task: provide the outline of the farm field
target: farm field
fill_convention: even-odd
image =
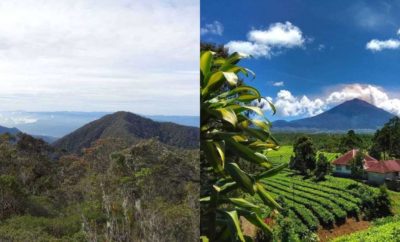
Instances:
[[[269,152],[268,153],[268,157],[272,163],[276,163],[289,162],[290,160],[290,158],[293,154],[293,146],[291,145],[283,145],[285,146],[281,146],[277,151],[273,150]],[[317,155],[317,157],[319,153],[323,153],[328,159],[330,161],[334,160],[339,153],[322,152],[318,152]]]
[[[347,217],[359,217],[361,201],[358,196],[345,189],[347,180],[343,186],[337,187],[328,182],[324,184],[311,182],[313,181],[302,180],[300,176],[288,176],[289,172],[288,172],[263,180],[266,189],[276,197],[280,197],[286,204],[289,209],[289,215],[293,217],[298,224],[296,231],[301,237],[306,235],[307,230],[315,232],[320,228],[332,228],[337,225],[345,223]],[[334,182],[337,183],[342,181],[340,179]]]
[[[372,226],[368,229],[363,231],[357,232],[350,235],[342,236],[331,241],[335,242],[358,242],[362,241],[377,242],[385,241],[388,242],[392,242],[390,241],[396,242],[400,241],[400,216],[395,216],[397,217],[386,218],[376,221],[374,226]]]
[[[356,191],[348,188],[351,185],[360,183],[351,179],[327,176],[325,181],[316,183],[310,179],[305,181],[302,176],[294,175],[287,169],[280,174],[263,180],[266,189],[271,193],[274,198],[279,198],[285,202],[286,206],[289,210],[288,215],[296,223],[295,230],[296,234],[302,239],[309,235],[309,232],[316,233],[322,230],[327,231],[328,238],[337,237],[335,234],[342,235],[348,233],[348,228],[345,229],[339,226],[347,226],[349,221],[354,227],[352,232],[367,229],[369,222],[363,221],[359,225],[357,221],[362,218],[362,199]],[[400,209],[398,205],[398,200],[400,193],[394,192],[389,192],[390,197],[393,205],[392,209],[395,215]],[[388,225],[380,229],[392,228],[395,225]],[[379,188],[370,187],[373,191],[377,192]],[[369,229],[373,229],[378,225],[373,224]],[[342,241],[364,241],[362,240],[339,240]],[[333,230],[337,231],[331,235],[329,231]],[[397,222],[399,226],[400,221]]]

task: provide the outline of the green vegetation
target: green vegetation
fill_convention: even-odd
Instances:
[[[400,219],[399,215],[394,217],[390,217],[382,219],[375,221],[373,226],[367,230],[358,232],[348,235],[339,237],[333,240],[335,242],[358,242],[362,241],[377,242],[385,241],[390,242],[395,242],[399,241],[400,235]]]
[[[299,171],[302,175],[307,175],[316,168],[316,151],[310,138],[306,136],[301,136],[303,137],[298,138],[293,147],[294,154],[291,158],[289,165],[291,169]]]
[[[340,152],[343,153],[353,149],[358,149],[363,147],[363,140],[356,134],[354,130],[349,130],[346,135],[341,138],[339,148],[340,146]]]
[[[363,153],[363,151],[361,151],[356,154],[356,156],[350,162],[350,164],[351,174],[353,178],[360,179],[364,176],[364,163],[363,161],[365,156]]]
[[[133,113],[120,111],[112,114],[107,115],[99,119],[89,123],[53,143],[53,146],[58,149],[77,154],[82,154],[83,149],[90,148],[92,143],[99,139],[121,139],[130,144],[134,144],[144,139],[156,138],[161,142],[168,145],[189,149],[199,148],[199,132],[198,128],[180,125],[168,122],[157,122]]]
[[[300,137],[305,135],[311,138],[313,142],[315,149],[322,152],[337,153],[342,153],[341,144],[341,140],[347,135],[343,133],[300,133],[302,132],[296,133],[288,133],[290,132],[285,133],[279,132],[281,133],[274,133],[274,137],[279,141],[280,145],[284,146],[288,145],[292,146],[296,140]],[[362,133],[357,135],[362,141],[362,145],[361,149],[367,150],[371,147],[372,143],[373,134]]]
[[[310,239],[320,226],[327,228],[332,228],[336,225],[344,224],[348,217],[362,218],[370,220],[390,215],[391,203],[389,197],[391,196],[385,188],[375,189],[349,179],[327,176],[324,181],[317,182],[313,179],[306,179],[302,176],[296,175],[289,171],[284,172],[271,178],[263,179],[262,183],[269,192],[279,201],[283,201],[288,211],[285,218],[293,223],[293,237],[297,238],[297,241],[312,241]]]
[[[56,151],[46,143],[21,133],[18,137],[6,135],[0,136],[0,241],[135,241],[196,241],[199,236],[199,210],[197,193],[199,193],[199,167],[198,150],[184,150],[166,145],[156,140],[144,140],[132,146],[124,139],[99,139],[79,156]]]
[[[293,145],[282,145],[284,146],[280,146],[280,148],[276,150],[269,150],[267,154],[268,158],[272,163],[277,165],[281,163],[289,163],[290,159],[290,157],[294,155],[293,149]],[[328,160],[329,161],[331,161],[337,158],[340,154],[338,153],[334,153],[323,151],[317,151],[317,156],[319,156],[319,154],[323,154]]]
[[[400,158],[400,118],[396,116],[387,122],[381,130],[377,130],[373,138],[373,143],[371,147],[372,153],[376,156],[383,156],[384,160],[391,157]]]
[[[315,175],[317,181],[319,181],[324,180],[326,175],[328,175],[331,171],[332,169],[330,161],[328,161],[328,159],[323,153],[319,153],[318,155],[318,159],[316,163],[316,167],[314,171],[314,175]]]
[[[201,166],[202,172],[201,177],[202,181],[201,192],[201,240],[206,241],[249,241],[253,238],[243,234],[239,217],[243,217],[263,232],[270,239],[272,235],[272,230],[263,220],[261,206],[251,203],[251,198],[256,195],[272,210],[282,207],[270,196],[259,181],[264,178],[272,176],[285,167],[285,164],[271,169],[271,165],[265,155],[265,150],[277,148],[276,141],[272,138],[268,121],[252,118],[257,115],[262,119],[264,115],[260,108],[251,105],[253,101],[260,101],[261,96],[257,89],[238,82],[240,73],[247,76],[250,71],[236,64],[244,57],[239,54],[235,53],[226,58],[215,58],[213,52],[204,50],[201,54],[200,66],[201,74]],[[252,164],[252,168],[245,171],[247,166],[243,164]]]

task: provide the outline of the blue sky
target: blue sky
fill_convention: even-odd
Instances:
[[[266,98],[271,98],[278,108],[279,112],[275,118],[291,119],[312,116],[344,101],[358,97],[396,114],[400,114],[400,13],[400,1],[325,1],[295,0],[289,1],[267,0],[242,1],[237,0],[223,1],[206,0],[201,2],[201,41],[223,44],[233,50],[251,54],[256,57],[241,63],[256,72],[257,78],[252,84],[258,88]]]

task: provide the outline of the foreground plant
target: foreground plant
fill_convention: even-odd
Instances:
[[[235,53],[226,58],[214,58],[212,51],[206,51],[201,54],[200,66],[201,76],[201,163],[202,170],[201,179],[201,240],[206,241],[251,241],[250,237],[244,235],[241,226],[240,217],[244,217],[251,223],[260,229],[268,236],[272,235],[271,228],[266,224],[261,216],[261,208],[257,205],[244,198],[246,194],[253,196],[258,195],[271,210],[281,209],[280,205],[267,193],[260,180],[274,175],[286,166],[285,164],[273,168],[265,155],[268,150],[278,148],[278,144],[271,135],[269,121],[265,119],[262,109],[251,104],[257,101],[261,101],[261,96],[258,90],[239,81],[239,75],[246,77],[253,72],[237,65],[243,55]],[[247,164],[252,164],[252,173],[245,171],[243,167],[251,167]],[[275,112],[274,106],[268,102],[271,108]]]

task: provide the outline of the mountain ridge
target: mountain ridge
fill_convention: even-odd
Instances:
[[[21,132],[20,130],[14,127],[13,128],[3,127],[5,126],[0,126],[0,134],[3,134],[8,133],[14,135]]]
[[[81,127],[53,143],[56,148],[63,149],[73,153],[79,153],[84,148],[88,148],[96,140],[104,138],[119,138],[124,140],[131,144],[134,144],[145,139],[158,138],[161,143],[182,148],[196,148],[199,144],[199,132],[198,128],[180,125],[169,122],[157,122],[145,117],[133,113],[121,111],[111,114],[106,115]]]
[[[274,130],[306,131],[304,130],[323,131],[329,131],[338,132],[352,129],[357,130],[373,131],[383,126],[391,118],[395,116],[395,115],[373,105],[360,99],[355,98],[344,102],[322,113],[312,117],[294,120],[291,121],[279,120],[274,121],[272,126]]]

